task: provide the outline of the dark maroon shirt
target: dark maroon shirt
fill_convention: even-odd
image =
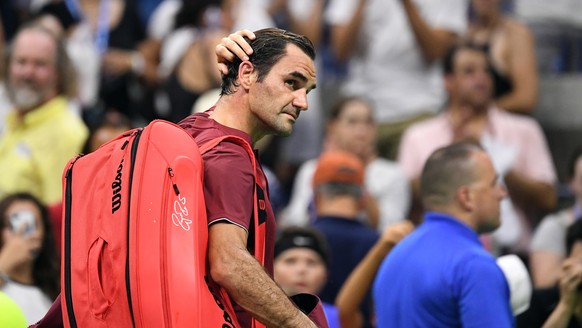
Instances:
[[[209,225],[219,222],[227,222],[237,225],[249,232],[248,247],[251,254],[254,243],[253,231],[254,221],[253,212],[254,198],[253,194],[255,182],[252,165],[248,153],[241,146],[231,142],[223,142],[203,155],[204,165],[204,190],[208,221]],[[194,137],[199,146],[211,140],[224,135],[233,135],[243,138],[252,145],[252,139],[247,133],[222,125],[209,118],[207,112],[191,115],[178,124]],[[267,230],[265,244],[265,260],[264,267],[273,278],[273,265],[275,234],[275,217],[269,199],[267,181],[258,159],[256,159],[258,182],[265,199],[265,209]],[[234,305],[241,327],[251,327],[251,316],[238,306]]]

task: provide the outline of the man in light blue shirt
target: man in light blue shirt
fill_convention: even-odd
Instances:
[[[423,224],[394,248],[392,252],[382,263],[373,288],[374,299],[379,327],[514,327],[514,319],[510,304],[510,290],[503,273],[492,256],[484,249],[478,238],[479,233],[491,232],[499,226],[499,201],[506,196],[506,191],[500,184],[490,158],[479,145],[469,142],[462,142],[439,149],[432,154],[425,164],[421,178],[421,196],[423,204],[428,211],[425,215]]]

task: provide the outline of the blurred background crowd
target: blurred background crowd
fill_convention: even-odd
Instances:
[[[61,180],[63,165],[77,153],[90,151],[124,131],[159,118],[177,122],[194,112],[209,109],[218,97],[221,77],[216,64],[215,47],[223,37],[241,28],[252,30],[275,26],[308,36],[317,48],[317,89],[309,94],[309,110],[302,113],[290,138],[266,138],[256,145],[261,151],[261,160],[269,175],[270,195],[281,230],[301,226],[321,232],[322,236],[310,237],[311,232],[287,230],[282,238],[292,239],[293,233],[315,239],[326,272],[310,291],[319,293],[326,303],[333,304],[346,278],[388,227],[405,220],[421,223],[418,179],[426,158],[437,148],[464,139],[478,140],[488,152],[509,194],[501,205],[501,228],[480,240],[493,255],[517,254],[526,263],[536,290],[557,287],[563,263],[570,255],[566,241],[567,228],[582,217],[582,18],[582,2],[574,0],[61,0],[1,0],[0,49],[5,55],[0,65],[0,185],[0,271],[1,289],[20,305],[29,324],[35,322],[45,312],[58,291],[58,250],[60,246]],[[313,188],[335,180],[317,173],[319,155],[337,151],[348,152],[364,169],[362,181],[348,181],[354,188],[333,184],[325,188]],[[373,326],[373,309],[363,300],[364,326]],[[343,159],[339,158],[325,164],[330,173]],[[30,220],[35,228],[31,233],[19,223]],[[356,200],[348,204],[337,196],[351,195]]]

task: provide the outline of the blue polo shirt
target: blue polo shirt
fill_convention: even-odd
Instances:
[[[325,238],[330,250],[330,264],[328,270],[329,275],[326,284],[319,295],[322,301],[333,304],[338,293],[345,281],[353,270],[367,254],[379,238],[377,231],[367,226],[353,218],[349,218],[333,216],[320,216],[313,222],[313,227],[322,233]],[[360,307],[363,313],[365,320],[364,327],[371,327],[369,320],[372,307],[371,293],[368,292]]]
[[[442,213],[429,212],[425,214],[423,224],[395,247],[382,263],[373,286],[373,293],[378,323],[378,327],[402,328],[421,327],[474,327],[501,328],[514,326],[514,319],[510,305],[510,295],[509,288],[503,273],[496,263],[494,257],[484,250],[477,234],[469,227],[453,217]]]

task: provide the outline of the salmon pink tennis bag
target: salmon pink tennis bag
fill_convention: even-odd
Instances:
[[[201,155],[223,141],[238,143],[247,151],[256,174],[254,154],[249,144],[239,137],[229,136],[214,139],[199,148],[193,138],[181,128],[172,123],[156,120],[145,127],[128,131],[89,154],[74,157],[65,168],[63,180],[64,200],[62,283],[62,304],[65,327],[153,327],[157,328],[182,327],[239,327],[228,294],[208,279],[207,248],[208,231],[203,189],[203,163]],[[258,224],[257,193],[255,187],[255,253],[260,262],[264,263],[265,224]],[[253,327],[263,327],[260,323],[253,321]]]

